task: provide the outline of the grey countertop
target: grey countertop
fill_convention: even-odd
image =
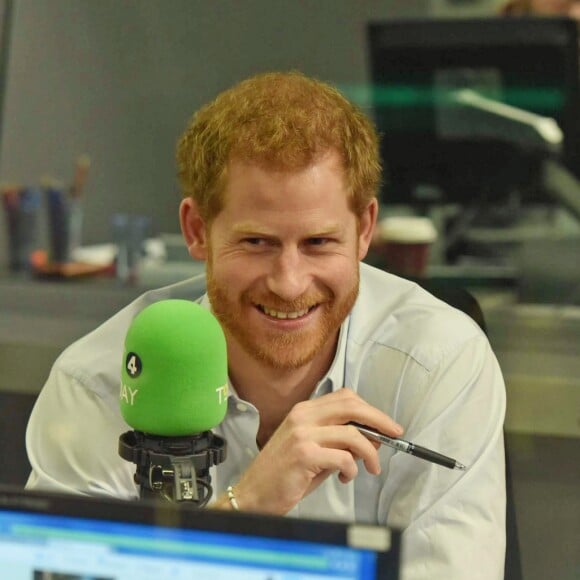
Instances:
[[[144,287],[121,286],[113,280],[73,282],[39,282],[23,278],[5,277],[0,279],[0,390],[35,393],[40,390],[55,359],[65,347],[78,338],[92,330],[144,291]]]

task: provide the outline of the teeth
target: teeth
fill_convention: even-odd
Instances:
[[[265,307],[262,307],[264,312],[268,315],[275,318],[282,319],[294,319],[298,318],[307,314],[309,310],[308,308],[299,311],[291,312],[281,312],[269,309]]]

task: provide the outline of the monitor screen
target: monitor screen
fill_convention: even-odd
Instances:
[[[122,502],[73,497],[0,492],[0,566],[6,579],[65,580],[86,580],[211,578],[215,580],[300,580],[331,579],[356,580],[398,577],[398,543],[389,529],[290,519],[207,510],[197,511],[186,505],[156,504],[149,502]],[[369,543],[363,536],[371,537],[378,530],[379,536]]]
[[[492,200],[503,195],[513,187],[534,181],[537,161],[534,155],[546,151],[544,138],[527,125],[543,118],[553,119],[563,135],[562,156],[569,168],[576,172],[580,166],[579,130],[580,94],[578,87],[578,44],[576,23],[570,20],[555,18],[489,18],[470,20],[408,20],[369,24],[368,32],[373,114],[381,137],[381,153],[386,170],[383,203],[469,203],[480,195]],[[528,191],[529,198],[544,202],[543,194],[532,187]],[[506,105],[507,119],[498,105]],[[478,102],[493,105],[489,111]]]

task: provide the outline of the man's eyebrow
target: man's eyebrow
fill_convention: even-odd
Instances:
[[[263,226],[263,225],[250,222],[241,222],[232,226],[232,230],[237,233],[261,234],[268,235],[273,235],[273,232],[268,228]],[[332,224],[327,224],[319,228],[314,229],[306,235],[309,237],[321,236],[334,234],[342,231],[343,227],[341,223],[330,223]]]
[[[244,223],[240,223],[232,227],[233,232],[239,235],[261,235],[267,237],[275,237],[276,234],[270,230],[260,225],[248,222]],[[326,237],[339,234],[342,230],[341,224],[336,223],[327,225],[319,229],[314,229],[306,234],[304,238]]]
[[[343,229],[340,224],[331,224],[319,230],[317,230],[307,237],[322,237],[336,235],[340,233]]]
[[[249,222],[243,223],[234,225],[232,229],[234,233],[240,234],[263,235],[267,236],[273,234],[267,230],[267,229],[260,225]]]

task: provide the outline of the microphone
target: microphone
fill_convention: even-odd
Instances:
[[[133,430],[120,435],[118,452],[122,458],[136,464],[135,482],[140,486],[140,498],[147,498],[159,495],[171,501],[190,501],[202,508],[207,504],[212,494],[209,468],[224,461],[226,456],[226,441],[210,431],[224,419],[227,408],[228,384],[227,353],[225,337],[216,318],[207,310],[195,303],[186,300],[170,299],[150,304],[134,318],[126,334],[121,375],[120,400],[121,415]]]

